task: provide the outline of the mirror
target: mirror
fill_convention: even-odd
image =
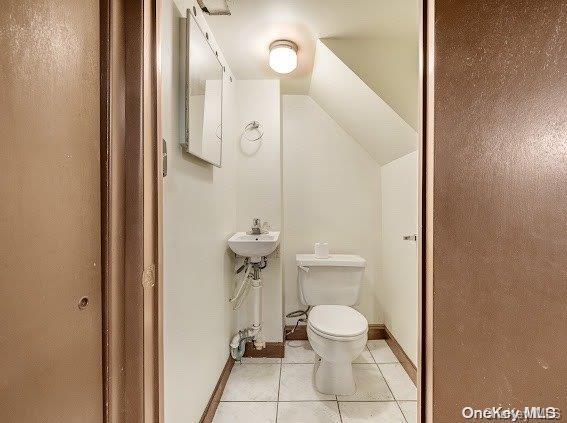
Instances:
[[[222,161],[222,101],[223,67],[208,41],[208,34],[203,33],[191,11],[188,8],[181,43],[181,63],[184,68],[182,75],[184,81],[185,91],[184,111],[185,121],[184,139],[181,144],[187,152],[220,168]]]

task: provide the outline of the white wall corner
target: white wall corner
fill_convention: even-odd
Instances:
[[[309,94],[343,129],[365,148],[380,166],[417,149],[418,136],[416,131],[370,88],[319,39],[316,46],[315,59]]]

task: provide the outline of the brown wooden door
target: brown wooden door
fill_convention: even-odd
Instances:
[[[567,9],[565,0],[530,1],[526,0],[435,0],[429,30],[433,76],[428,114],[432,120],[427,145],[433,155],[428,160],[433,169],[432,247],[433,259],[431,289],[433,305],[432,315],[433,423],[451,423],[463,421],[463,408],[502,407],[506,408],[543,407],[560,407],[563,420],[567,409],[567,305]]]
[[[101,422],[103,413],[102,372],[100,225],[99,14],[99,0],[4,0],[0,12],[0,393],[0,421],[17,423],[38,422]],[[84,296],[89,302],[81,309],[78,304]]]

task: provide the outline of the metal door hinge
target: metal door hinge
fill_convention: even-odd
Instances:
[[[162,139],[162,173],[163,177],[167,177],[168,167],[167,146],[167,144],[166,139]]]
[[[408,235],[404,235],[403,237],[403,240],[413,241],[417,241],[418,235],[416,234],[412,234]]]

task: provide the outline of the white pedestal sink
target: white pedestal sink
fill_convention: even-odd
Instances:
[[[254,345],[256,349],[261,349],[265,347],[265,342],[262,335],[262,290],[261,271],[267,264],[265,257],[269,255],[275,251],[279,243],[279,232],[275,231],[259,234],[249,234],[246,232],[236,232],[228,241],[229,247],[237,255],[246,258],[244,279],[236,291],[234,296],[230,300],[231,303],[235,303],[234,310],[238,309],[243,300],[246,296],[249,288],[251,288],[253,296],[254,310],[254,314],[251,327],[239,331],[233,338],[230,344],[231,354],[234,358],[239,360],[242,356],[245,342],[249,339],[253,339]]]
[[[256,235],[245,232],[236,232],[228,241],[229,246],[233,252],[240,256],[249,258],[250,262],[260,262],[262,257],[267,256],[275,251],[279,243],[279,232],[275,231],[272,231]]]

